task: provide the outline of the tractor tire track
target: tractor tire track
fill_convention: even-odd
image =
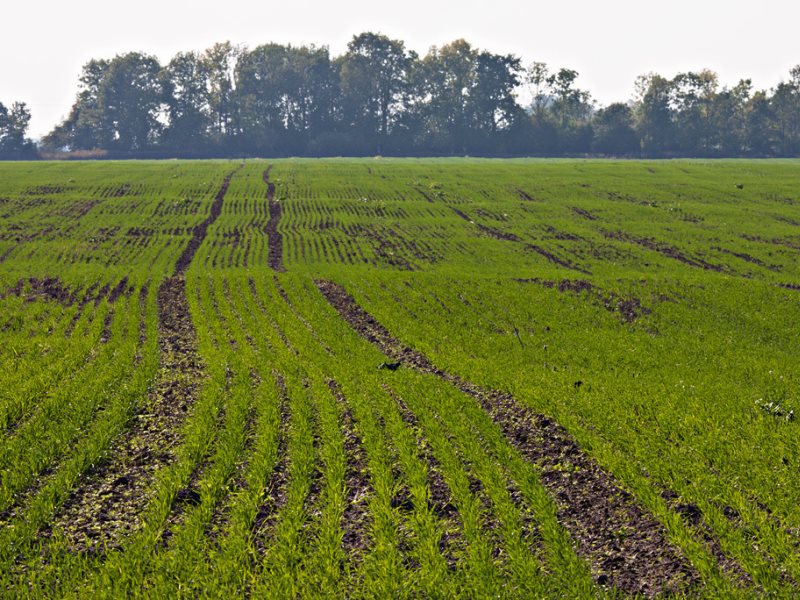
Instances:
[[[194,228],[193,235],[186,247],[178,259],[175,266],[173,277],[177,277],[183,275],[188,267],[191,263],[197,251],[207,235],[207,230],[210,225],[214,223],[221,213],[222,205],[230,183],[231,178],[245,165],[242,164],[232,172],[226,176],[220,189],[214,199],[211,206],[210,213],[207,218]]]
[[[163,281],[157,291],[159,371],[145,404],[133,415],[131,427],[115,440],[106,454],[109,459],[84,475],[81,482],[64,504],[54,520],[54,528],[63,531],[72,550],[83,553],[94,553],[120,548],[123,540],[143,525],[141,517],[155,493],[152,487],[156,472],[176,461],[176,450],[182,439],[181,430],[205,378],[205,367],[198,351],[197,333],[191,318],[184,273],[204,239],[208,228],[220,214],[225,194],[236,170],[226,177],[212,204],[210,215],[194,229],[194,235],[176,263],[174,274]]]
[[[341,427],[347,464],[345,473],[346,505],[342,518],[342,547],[346,551],[349,563],[354,566],[360,563],[370,544],[370,522],[369,501],[374,495],[372,484],[367,474],[368,468],[366,453],[363,442],[356,429],[354,418],[346,398],[335,380],[329,379],[326,383],[339,408]]]
[[[556,501],[559,520],[577,542],[579,554],[590,562],[598,585],[616,588],[624,593],[650,596],[667,593],[681,593],[698,581],[699,576],[679,550],[668,541],[666,529],[606,472],[580,448],[566,430],[551,419],[524,406],[508,393],[483,388],[435,367],[428,358],[394,338],[379,322],[356,303],[343,287],[330,281],[318,280],[316,285],[325,298],[351,327],[394,360],[419,371],[436,375],[476,399],[517,450],[540,470],[542,483]]]
[[[396,405],[404,423],[413,434],[417,446],[419,459],[425,463],[427,467],[429,496],[428,501],[428,508],[442,524],[442,536],[439,542],[439,550],[451,570],[457,565],[457,555],[465,549],[466,541],[462,519],[454,502],[450,488],[444,479],[439,461],[435,458],[429,445],[425,443],[422,428],[417,418],[398,395],[386,385],[385,389]]]
[[[290,422],[291,421],[288,392],[282,375],[275,373],[280,399],[280,419],[277,437],[276,463],[264,488],[265,497],[259,506],[252,527],[254,545],[260,556],[264,556],[272,538],[279,513],[287,501],[287,490],[289,479],[289,464],[288,449]]]
[[[280,202],[275,199],[275,184],[270,181],[270,171],[272,167],[271,165],[263,172],[263,179],[267,187],[266,197],[268,202],[269,215],[269,219],[263,231],[267,234],[268,250],[268,266],[273,270],[277,272],[284,272],[282,235],[278,230],[278,226],[281,218],[282,210]]]

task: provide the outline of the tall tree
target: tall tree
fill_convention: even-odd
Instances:
[[[177,54],[161,72],[162,89],[168,113],[168,123],[161,137],[162,145],[175,149],[185,149],[202,150],[207,140],[211,121],[206,67],[200,57],[195,51]]]
[[[211,120],[211,132],[214,139],[218,144],[225,145],[230,144],[239,131],[236,99],[235,98],[235,73],[238,61],[244,49],[227,42],[215,44],[204,52],[201,58],[201,65],[206,78],[209,108],[209,116]]]
[[[548,80],[550,76],[549,68],[547,64],[543,62],[533,62],[526,68],[524,81],[528,86],[531,97],[529,109],[531,114],[537,122],[542,122],[546,117],[546,112],[552,101]]]
[[[651,73],[638,78],[636,84],[638,97],[635,106],[638,132],[642,151],[649,156],[660,156],[674,149],[673,135],[674,131],[673,114],[671,105],[672,97],[672,83],[660,75]]]
[[[601,154],[618,155],[628,155],[639,154],[639,141],[634,128],[633,110],[627,105],[622,103],[615,103],[598,111],[593,120],[593,129],[594,133],[593,150]]]
[[[479,53],[466,40],[460,39],[438,48],[433,47],[422,61],[423,83],[424,104],[426,143],[438,150],[450,153],[468,153],[473,136],[472,96],[476,75],[476,62]]]
[[[354,37],[348,45],[348,51],[340,61],[340,75],[345,124],[365,136],[379,153],[385,144],[404,106],[409,87],[409,73],[416,58],[416,53],[407,51],[403,42],[391,39],[383,35],[367,32]]]
[[[671,81],[671,104],[677,137],[677,147],[680,152],[695,156],[707,156],[712,152],[716,144],[715,134],[718,133],[711,127],[712,112],[718,86],[718,75],[708,69],[697,72],[680,73]]]
[[[748,103],[746,117],[746,125],[744,139],[744,149],[746,153],[757,156],[767,156],[774,153],[775,145],[775,129],[774,125],[775,117],[769,96],[766,91],[761,90],[753,94]]]
[[[159,118],[162,107],[163,93],[159,76],[161,69],[157,58],[134,52],[115,57],[110,63],[100,87],[102,118],[112,137],[111,148],[127,151],[138,151],[154,145],[162,126]]]
[[[551,106],[553,111],[557,115],[560,126],[565,129],[571,122],[578,122],[587,120],[590,116],[592,110],[591,97],[588,91],[582,90],[574,86],[579,73],[573,69],[562,68],[556,73],[549,75],[546,81],[553,99]]]
[[[781,83],[775,88],[771,102],[774,116],[778,147],[777,151],[780,155],[789,156],[800,153],[800,64],[791,70],[789,80]]]
[[[752,87],[751,79],[742,80],[735,86],[731,88],[725,87],[716,95],[710,107],[711,114],[709,126],[713,134],[715,145],[713,149],[717,154],[724,156],[737,156],[746,152],[747,116]]]
[[[66,119],[54,128],[42,141],[43,146],[50,149],[77,150],[108,149],[113,139],[113,133],[104,119],[104,112],[102,104],[101,89],[110,65],[110,61],[93,59],[84,65],[79,80],[79,90],[75,101]]]
[[[260,152],[278,151],[283,152],[302,153],[310,139],[333,126],[337,89],[335,74],[326,48],[284,46],[276,44],[268,44],[242,54],[236,71],[237,93],[244,144],[249,151]]]
[[[32,158],[36,156],[36,150],[34,144],[26,137],[31,118],[31,114],[25,103],[14,102],[10,109],[0,103],[0,158]]]
[[[509,128],[519,115],[519,108],[515,96],[515,90],[521,84],[520,74],[522,70],[520,60],[512,55],[498,55],[483,51],[478,54],[476,61],[474,87],[471,94],[472,105],[475,112],[476,126],[492,137],[500,130]]]

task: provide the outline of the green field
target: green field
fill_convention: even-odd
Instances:
[[[334,159],[311,160],[175,162],[0,163],[0,579],[6,597],[154,597],[248,595],[259,597],[583,597],[677,595],[709,597],[792,597],[800,584],[800,334],[800,161],[605,161]]]

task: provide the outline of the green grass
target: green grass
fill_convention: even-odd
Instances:
[[[275,160],[270,177],[281,205],[284,274],[268,269],[265,161],[249,161],[233,176],[221,210],[186,272],[186,291],[203,365],[172,461],[156,472],[148,489],[149,502],[120,548],[81,555],[57,522],[74,489],[87,482],[148,403],[159,372],[157,291],[208,211],[232,162],[0,163],[0,584],[9,596],[196,596],[249,595],[285,597],[599,597],[616,595],[598,582],[535,466],[527,461],[475,400],[440,378],[404,367],[394,372],[375,368],[388,358],[349,327],[313,285],[319,278],[336,281],[399,340],[426,355],[437,368],[481,386],[511,392],[520,402],[560,423],[591,457],[658,520],[700,577],[687,594],[708,597],[791,595],[800,577],[798,334],[800,313],[800,165],[797,161],[333,160]],[[364,484],[363,523],[347,523],[351,481],[357,476]],[[699,523],[683,518],[664,491],[671,490],[703,516]],[[438,485],[448,496],[450,512],[439,512],[433,494]],[[57,277],[61,295],[42,290],[41,281]],[[191,487],[198,501],[183,504],[175,498]],[[353,472],[353,447],[363,453],[363,463]],[[357,552],[347,545],[352,534],[364,544]],[[109,291],[128,278],[118,298]]]

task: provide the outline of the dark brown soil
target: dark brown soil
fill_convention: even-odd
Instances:
[[[784,247],[794,250],[800,251],[800,243],[787,238],[776,238],[768,239],[757,236],[748,235],[747,233],[740,236],[745,240]]]
[[[180,430],[191,407],[195,402],[204,374],[202,362],[197,351],[197,340],[185,293],[183,276],[175,276],[165,280],[158,290],[160,369],[145,406],[141,407],[133,417],[132,426],[111,445],[105,461],[84,475],[79,485],[65,503],[55,521],[54,527],[63,531],[74,550],[84,552],[119,547],[125,537],[140,528],[142,514],[152,496],[151,486],[155,473],[175,461],[175,451],[181,439]]]
[[[460,218],[468,222],[471,222],[471,219],[462,211],[456,208],[452,207],[450,207],[453,212]]]
[[[574,280],[564,279],[560,281],[544,280],[536,278],[518,279],[514,280],[523,283],[530,283],[537,284],[550,289],[556,289],[562,293],[566,292],[576,294],[587,294],[597,306],[601,306],[610,312],[617,314],[625,323],[631,323],[642,316],[651,313],[650,309],[644,306],[639,298],[633,297],[623,297],[613,292],[605,290],[585,280]]]
[[[384,263],[401,270],[412,271],[416,269],[407,257],[407,252],[414,255],[423,260],[437,260],[436,256],[429,256],[418,248],[415,243],[410,247],[407,242],[404,247],[400,245],[406,240],[391,228],[381,229],[363,225],[355,225],[350,230],[350,234],[360,236],[371,241],[376,258],[371,261],[375,264]]]
[[[277,442],[277,462],[265,487],[265,497],[258,509],[253,525],[254,545],[260,554],[264,554],[272,535],[279,511],[286,503],[287,499],[286,495],[289,475],[288,466],[288,439],[290,423],[289,408],[289,401],[286,387],[282,375],[275,375],[280,395],[280,419]]]
[[[271,165],[263,172],[263,179],[267,187],[266,197],[268,202],[269,216],[269,220],[264,229],[268,237],[268,266],[275,271],[280,272],[285,271],[283,260],[283,251],[282,236],[278,228],[282,213],[282,208],[280,202],[275,199],[275,184],[270,181],[270,175]]]
[[[327,384],[339,408],[341,416],[341,429],[344,440],[344,447],[347,463],[345,475],[346,497],[346,505],[342,519],[342,527],[343,531],[342,546],[348,555],[348,559],[351,564],[358,563],[365,553],[370,543],[370,526],[369,499],[375,495],[368,474],[366,453],[363,443],[356,429],[354,420],[346,399],[335,380],[329,379]]]
[[[742,568],[737,561],[726,554],[722,549],[719,540],[705,521],[702,511],[696,504],[686,501],[678,494],[672,490],[664,489],[661,495],[673,511],[677,513],[686,525],[694,529],[717,561],[721,569],[742,585],[752,585],[752,579]]]
[[[585,274],[589,274],[588,271],[566,260],[560,258],[554,255],[553,254],[537,245],[529,244],[525,246],[526,250],[538,253],[549,261],[562,267],[580,272]]]
[[[66,306],[70,306],[76,302],[77,298],[77,291],[64,284],[58,277],[47,277],[41,278],[32,277],[20,279],[15,286],[0,295],[0,298],[11,296],[22,297],[26,302],[47,301],[53,301]]]
[[[477,225],[478,229],[487,235],[493,238],[506,241],[519,242],[520,240],[518,236],[514,234],[509,232],[505,232],[496,228],[485,225],[478,223]]]
[[[439,542],[439,549],[451,569],[456,567],[458,553],[464,549],[466,545],[461,517],[454,503],[450,489],[444,480],[439,462],[434,456],[429,445],[425,443],[421,428],[417,418],[397,394],[386,385],[385,388],[397,405],[404,423],[412,430],[415,436],[420,460],[424,461],[427,467],[429,496],[428,501],[428,508],[443,524],[444,532]],[[409,502],[413,502],[409,497]]]
[[[615,588],[625,593],[651,596],[667,593],[680,593],[698,581],[698,575],[678,549],[668,541],[665,528],[605,471],[581,449],[565,429],[546,416],[534,412],[508,393],[484,388],[438,369],[423,355],[396,339],[336,283],[320,280],[315,283],[325,298],[355,330],[393,359],[411,368],[439,376],[477,400],[518,451],[539,469],[542,482],[556,500],[559,519],[577,542],[579,553],[589,561],[598,584]]]
[[[604,230],[600,232],[607,238],[636,244],[659,253],[667,257],[697,268],[719,272],[725,270],[724,266],[709,263],[698,257],[690,257],[674,246],[668,244],[651,238],[642,238],[619,231],[613,232]]]
[[[583,218],[592,221],[598,220],[598,217],[589,211],[578,207],[571,207],[571,209],[574,213]]]
[[[176,449],[181,440],[180,431],[190,408],[196,400],[204,377],[204,367],[197,349],[197,338],[186,295],[184,273],[204,239],[208,228],[221,213],[222,203],[232,177],[243,164],[226,177],[212,204],[209,216],[194,229],[193,236],[176,263],[174,275],[163,281],[157,294],[160,368],[145,406],[140,407],[134,416],[132,426],[113,442],[104,461],[84,475],[81,482],[62,507],[55,521],[55,527],[63,530],[73,549],[80,552],[93,552],[119,547],[124,538],[141,527],[141,516],[152,496],[151,484],[157,471],[174,462]],[[127,279],[123,279],[111,291],[109,285],[104,286],[94,299],[96,304],[109,293],[114,300],[122,293],[128,293]]]
[[[202,222],[194,228],[193,235],[183,252],[177,260],[174,273],[175,277],[183,274],[191,262],[196,252],[199,248],[206,236],[208,227],[218,218],[221,213],[222,205],[231,179],[236,172],[241,169],[243,165],[239,165],[233,172],[226,176],[221,187],[212,203],[209,216]]]

